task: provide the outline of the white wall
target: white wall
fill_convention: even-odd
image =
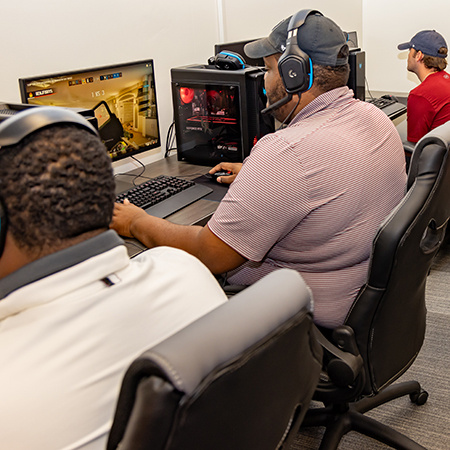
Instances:
[[[359,36],[362,32],[362,5],[361,0],[316,0],[312,1],[286,0],[275,2],[267,0],[222,0],[224,21],[224,42],[263,37],[268,35],[273,26],[283,19],[302,9],[309,8],[318,10],[333,20],[345,31],[357,31]]]
[[[157,98],[159,104],[160,130],[164,149],[166,133],[173,117],[170,84],[170,68],[203,61],[213,52],[213,44],[218,38],[216,2],[212,0],[167,1],[155,0],[78,0],[71,2],[60,0],[31,0],[9,1],[1,0],[0,17],[0,28],[4,34],[1,46],[2,63],[0,73],[0,100],[6,102],[20,102],[17,78],[80,69],[150,58],[154,58]],[[161,157],[164,152],[152,150],[142,160],[146,163]],[[121,164],[123,170],[132,169],[134,163],[127,159],[128,165]]]
[[[266,36],[274,25],[284,18],[303,8],[317,8],[347,31],[357,30],[362,35],[362,11],[361,0],[317,0],[313,2],[286,0],[276,2],[264,0],[79,0],[72,2],[61,0],[26,0],[14,1],[0,0],[0,27],[3,37],[1,46],[2,68],[0,72],[0,101],[16,103],[20,102],[18,78],[80,69],[150,58],[154,59],[161,136],[164,150],[166,135],[173,116],[170,83],[170,68],[195,63],[205,63],[212,54],[216,43]],[[152,150],[142,160],[145,164],[163,156],[164,151]],[[120,170],[128,170],[134,167],[134,163],[127,160],[126,164],[119,162]]]
[[[407,93],[419,83],[416,75],[406,72],[406,65],[407,51],[401,52],[397,50],[397,44],[409,41],[416,32],[425,29],[435,29],[443,35],[450,45],[450,2],[446,0],[430,0],[426,2],[415,0],[362,0],[363,26],[364,33],[363,40],[363,47],[366,52],[366,76],[371,90],[380,92]]]

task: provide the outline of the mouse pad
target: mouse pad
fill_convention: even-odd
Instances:
[[[218,183],[206,175],[202,175],[192,180],[196,183],[204,185],[209,187],[214,190],[203,199],[220,202],[225,195],[228,189],[229,185],[225,185]]]

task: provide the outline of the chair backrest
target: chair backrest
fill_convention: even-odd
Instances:
[[[283,447],[286,437],[296,432],[307,408],[319,379],[321,364],[321,352],[311,335],[310,292],[298,272],[288,269],[281,269],[272,273],[233,297],[232,299],[143,354],[133,362],[124,377],[107,448],[114,449],[120,444],[120,450],[166,449],[203,450],[275,449]]]
[[[444,239],[450,212],[450,169],[449,165],[450,121],[430,132],[417,143],[410,164],[406,196],[382,223],[374,240],[367,283],[361,290],[346,320],[346,324],[354,329],[359,350],[364,360],[366,380],[365,393],[375,392],[401,375],[414,361],[424,341],[426,318],[425,292],[426,282],[433,259]]]

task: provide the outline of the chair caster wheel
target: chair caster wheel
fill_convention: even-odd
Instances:
[[[419,391],[421,392],[410,394],[410,398],[411,402],[412,402],[419,406],[425,404],[428,398],[428,392],[424,390]]]

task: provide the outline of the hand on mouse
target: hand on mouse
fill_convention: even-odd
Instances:
[[[231,184],[234,180],[242,167],[242,163],[220,163],[213,168],[208,172],[215,178],[218,183],[227,184]],[[221,174],[228,171],[229,175]],[[220,172],[219,176],[215,177],[215,174]]]

